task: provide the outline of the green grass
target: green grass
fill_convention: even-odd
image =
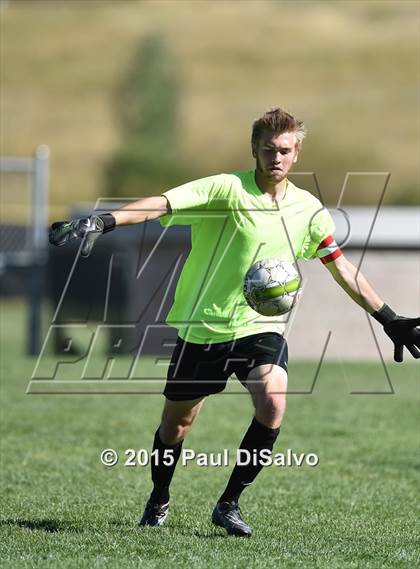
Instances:
[[[375,363],[325,363],[313,395],[290,395],[285,421],[275,449],[279,453],[289,448],[297,452],[317,452],[321,461],[316,468],[266,468],[242,499],[243,514],[255,530],[251,541],[229,537],[209,523],[211,510],[229,475],[230,468],[202,468],[192,465],[177,468],[172,489],[172,509],[165,528],[140,530],[135,526],[151,487],[148,467],[102,466],[99,459],[100,450],[110,447],[122,454],[126,448],[149,448],[160,416],[162,397],[157,395],[25,395],[25,391],[35,362],[22,356],[19,340],[21,334],[19,313],[8,306],[3,339],[2,378],[2,452],[0,553],[6,567],[159,567],[165,562],[170,567],[265,567],[342,568],[419,567],[417,511],[418,471],[418,369],[412,364],[388,365],[396,395],[350,395],[348,385],[375,382],[383,372]],[[215,452],[228,447],[232,456],[253,413],[246,393],[209,397],[184,447],[201,452]],[[292,362],[290,369],[291,388],[313,372],[311,362]]]

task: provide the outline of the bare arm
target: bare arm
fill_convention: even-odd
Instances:
[[[356,267],[342,255],[332,261],[324,264],[335,280],[352,299],[369,313],[379,322],[383,325],[385,333],[389,336],[394,345],[394,360],[397,362],[403,362],[403,350],[405,346],[415,359],[420,358],[420,331],[418,327],[420,324],[420,318],[408,318],[398,315],[381,299],[361,273],[357,271]]]
[[[371,314],[381,308],[385,303],[378,295],[360,271],[358,273],[356,267],[342,255],[335,260],[325,264],[325,266],[329,271],[335,280],[354,301]]]
[[[115,219],[115,225],[117,226],[130,225],[156,219],[166,214],[171,212],[169,202],[165,196],[157,196],[140,199],[119,209],[112,212],[112,215]]]

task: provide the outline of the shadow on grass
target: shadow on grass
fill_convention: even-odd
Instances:
[[[0,526],[15,526],[25,528],[32,530],[41,530],[48,533],[63,532],[74,532],[78,533],[84,530],[66,522],[49,519],[30,520],[20,519],[6,519],[0,521]]]
[[[127,521],[114,519],[109,522],[111,526],[121,529],[130,530],[134,530],[140,532],[147,532],[149,536],[154,534],[155,531],[157,535],[191,537],[195,537],[205,539],[215,539],[231,537],[224,533],[222,529],[217,529],[213,528],[208,530],[196,530],[192,529],[190,530],[184,527],[180,526],[175,522],[171,522],[162,527],[141,527],[137,524],[134,525],[132,521]]]
[[[208,532],[200,531],[192,531],[190,535],[194,536],[198,538],[214,540],[215,539],[221,539],[234,538],[237,536],[232,536],[227,534],[226,532],[222,533],[216,533],[214,532],[218,530],[209,530]]]
[[[48,519],[31,520],[19,519],[5,519],[0,521],[0,526],[15,526],[25,528],[31,530],[40,530],[49,533],[70,532],[79,533],[83,532],[83,529],[63,521]],[[163,528],[166,534],[171,533],[175,535],[192,536],[203,539],[210,540],[215,540],[231,538],[235,538],[235,536],[230,536],[224,533],[217,533],[218,530],[210,529],[207,531],[194,530],[188,531],[184,528],[180,528],[176,526]],[[135,530],[140,532],[145,530],[155,532],[162,534],[161,528],[140,528],[128,522],[117,520],[113,520],[109,523],[113,526],[121,528]]]
[[[117,528],[128,530],[133,529],[140,529],[137,522],[132,520],[133,519],[127,520],[120,520],[114,519],[109,521],[108,524]]]

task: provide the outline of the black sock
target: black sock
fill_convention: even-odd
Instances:
[[[151,456],[151,465],[152,479],[154,486],[150,498],[154,501],[162,504],[169,501],[169,488],[175,469],[177,463],[180,456],[183,443],[183,440],[173,445],[167,445],[162,442],[159,436],[159,428],[156,432],[154,438],[153,451],[159,451]],[[173,464],[169,465],[164,463],[171,455],[174,459]],[[172,452],[164,454],[164,450],[169,450]]]
[[[219,499],[219,502],[237,502],[242,492],[247,486],[251,484],[263,467],[259,462],[254,465],[252,460],[246,465],[235,465],[225,490]],[[252,459],[254,450],[258,452],[263,449],[267,449],[272,450],[275,441],[281,428],[273,429],[265,426],[259,422],[254,418],[245,435],[239,448],[247,450],[250,454]]]

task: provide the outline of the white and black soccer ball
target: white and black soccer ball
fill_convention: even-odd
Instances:
[[[294,266],[290,263],[286,261],[277,259],[265,259],[255,262],[246,273],[244,281],[244,295],[247,302],[251,308],[260,314],[266,316],[276,316],[284,314],[290,311],[295,305],[299,299],[301,280],[299,274]]]

